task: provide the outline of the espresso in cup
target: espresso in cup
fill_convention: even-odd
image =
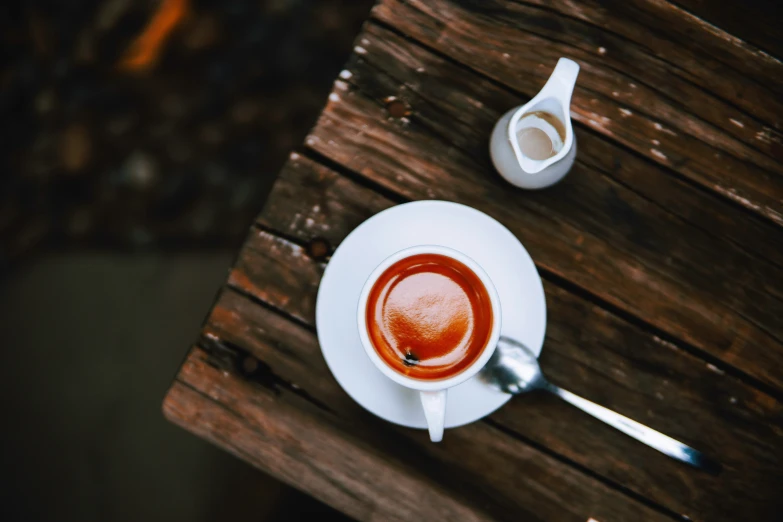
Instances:
[[[377,279],[368,294],[366,308],[366,327],[372,347],[386,365],[404,376],[422,380],[438,380],[453,377],[472,365],[481,355],[489,342],[493,331],[493,309],[489,293],[479,277],[462,262],[444,255],[424,253],[406,257],[389,266]]]

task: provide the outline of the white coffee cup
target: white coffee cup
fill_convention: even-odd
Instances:
[[[448,389],[463,383],[476,375],[489,361],[497,345],[501,328],[501,309],[500,302],[495,286],[480,265],[464,254],[453,249],[434,245],[423,245],[403,249],[388,257],[375,268],[366,281],[360,295],[357,310],[357,319],[360,338],[365,351],[372,362],[385,376],[404,387],[419,391],[421,402],[428,427],[431,440],[436,443],[442,440],[444,430],[447,394]],[[481,354],[472,364],[450,377],[434,380],[425,380],[408,377],[391,368],[376,351],[369,336],[366,319],[366,308],[370,292],[378,279],[390,266],[403,259],[420,254],[436,254],[451,258],[467,266],[479,279],[484,286],[489,296],[492,310],[492,322],[490,334]]]

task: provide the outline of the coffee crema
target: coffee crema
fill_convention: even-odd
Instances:
[[[493,313],[489,293],[479,277],[468,267],[455,259],[440,254],[417,254],[398,261],[383,272],[369,292],[366,310],[366,322],[369,336],[374,349],[385,363],[398,372],[409,377],[426,380],[444,379],[456,375],[476,361],[486,346],[492,333]]]

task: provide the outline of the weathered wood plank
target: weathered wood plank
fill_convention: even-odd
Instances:
[[[779,29],[779,5],[773,0],[755,0],[741,4],[703,0],[679,0],[675,2],[663,0],[650,0],[640,3],[644,10],[655,16],[655,23],[667,28],[672,23],[673,27],[681,36],[683,42],[688,43],[687,38],[696,34],[709,51],[720,50],[732,56],[727,62],[740,68],[744,66],[751,72],[756,72],[763,83],[764,74],[774,74],[775,66],[783,55],[783,45]],[[755,41],[764,39],[765,44],[759,45]],[[780,77],[773,79],[779,86]],[[766,51],[773,51],[773,56]]]
[[[783,140],[779,133],[783,108],[780,96],[758,85],[759,92],[749,93],[757,85],[740,75],[733,82],[730,72],[710,70],[709,83],[697,89],[685,78],[678,82],[680,71],[696,67],[687,47],[671,41],[667,53],[677,49],[685,61],[678,68],[658,59],[642,44],[655,37],[648,31],[639,33],[645,42],[635,44],[614,35],[614,24],[607,30],[548,11],[512,2],[485,3],[437,1],[424,3],[387,0],[374,8],[374,16],[404,33],[529,97],[537,92],[559,56],[572,56],[583,66],[572,102],[572,117],[600,133],[629,147],[642,155],[779,224],[783,224],[783,181],[780,160],[783,156]],[[723,101],[713,99],[709,92],[729,84],[733,89],[724,99],[733,102],[745,97],[756,110],[753,118],[741,113]],[[783,64],[778,64],[777,73],[783,80]],[[535,48],[535,53],[519,51]]]
[[[488,510],[495,519],[546,519],[559,520],[570,517],[571,513],[596,515],[604,511],[603,502],[617,500],[618,496],[614,491],[606,498],[608,489],[573,470],[513,440],[500,441],[500,449],[493,439],[500,434],[476,425],[466,432],[453,432],[456,438],[444,446],[431,445],[425,432],[399,428],[379,420],[366,412],[344,393],[328,371],[313,333],[287,321],[231,291],[224,293],[203,332],[209,338],[241,346],[274,368],[276,374],[316,397],[349,424],[348,431],[364,440],[372,440],[374,445],[392,457],[412,456],[420,469],[426,470],[434,481],[450,488],[453,495],[468,499]],[[565,508],[556,506],[569,493],[562,488],[566,485],[577,490],[598,488],[595,492]],[[616,514],[622,517],[633,503],[623,498]],[[392,429],[399,434],[390,445],[384,446]],[[543,498],[537,498],[542,487],[553,490]],[[436,461],[425,460],[424,455],[431,455]],[[493,473],[486,477],[485,469],[492,469]]]
[[[579,161],[596,169],[639,194],[653,203],[692,224],[703,232],[725,241],[731,241],[752,256],[758,256],[778,266],[783,268],[783,250],[778,246],[783,240],[783,232],[773,224],[756,218],[748,213],[738,212],[730,203],[714,197],[689,183],[656,169],[651,169],[649,163],[634,154],[619,148],[591,133],[577,131],[579,138]]]
[[[163,405],[168,418],[360,520],[683,520],[776,520],[783,508],[783,406],[777,397],[783,388],[783,249],[783,63],[665,0],[594,1],[492,0],[382,0],[364,33],[307,145],[313,153],[343,175],[294,153],[203,328],[200,346],[191,351]],[[682,466],[555,399],[535,394],[515,399],[488,420],[450,431],[443,444],[429,444],[425,433],[392,426],[365,412],[344,393],[327,370],[314,334],[314,301],[328,252],[366,218],[400,201],[429,198],[461,201],[495,216],[522,239],[544,273],[549,321],[542,366],[552,381],[706,451],[725,466],[721,475],[713,476]],[[513,190],[493,172],[487,156],[487,138],[496,118],[537,91],[559,55],[575,57],[583,67],[573,106],[581,155],[572,175],[558,186],[538,194]],[[384,104],[393,95],[412,109],[406,117],[391,117]],[[699,0],[682,0],[698,14]],[[770,33],[762,31],[757,40],[770,42]]]
[[[268,237],[269,233],[259,230],[251,230],[235,265],[229,273],[227,284],[243,291],[277,308],[286,310],[290,315],[302,321],[312,322],[322,266],[308,257],[304,248],[289,242],[257,242],[258,238]],[[277,274],[274,284],[269,284],[266,276],[271,273]],[[301,288],[303,283],[309,286],[305,289]]]
[[[617,148],[589,133],[579,132],[580,160],[632,189],[661,207],[689,222],[706,234],[731,241],[753,256],[759,256],[779,266],[783,266],[783,250],[777,246],[783,242],[783,233],[769,224],[741,213],[732,212],[731,206],[702,192],[689,184],[655,170],[649,170],[649,164],[632,154]],[[335,244],[340,240],[333,235],[332,211],[327,205],[335,205],[339,207],[363,204],[351,192],[356,185],[342,177],[312,176],[310,170],[329,171],[294,152],[275,188],[264,212],[259,218],[259,225],[268,226],[263,215],[271,213],[290,213],[290,229],[281,232],[294,235],[305,243],[315,237],[323,237]],[[314,202],[311,208],[296,217],[293,213],[302,194],[300,188],[303,184],[318,194],[329,196]],[[349,230],[359,225],[365,218],[352,210],[340,208],[334,215],[351,218],[345,226]],[[463,136],[470,137],[469,127],[477,125],[483,130],[489,123],[486,118],[467,121]],[[362,193],[362,198],[381,198],[385,203],[372,206],[379,209],[394,204],[374,192]],[[301,163],[307,164],[302,176],[297,176],[296,171]],[[470,146],[480,155],[484,153],[483,147]],[[354,68],[352,74],[362,74]],[[508,98],[498,97],[501,102]]]
[[[376,192],[368,190],[341,176],[337,176],[332,170],[296,153],[291,153],[290,160],[283,168],[273,187],[267,203],[256,222],[263,227],[279,227],[281,223],[286,223],[286,229],[278,231],[294,237],[306,244],[314,238],[324,238],[334,246],[340,243],[348,231],[352,230],[362,223],[369,215],[367,209],[373,209],[373,214],[392,206],[394,202]],[[305,201],[310,205],[303,205]]]
[[[403,98],[424,97],[424,103],[416,103],[415,118],[436,133],[469,154],[480,164],[487,164],[487,135],[498,115],[521,101],[517,96],[490,83],[462,73],[460,69],[435,58],[428,52],[383,29],[371,25],[366,27],[367,43],[372,39],[376,44],[370,52],[350,61],[346,74],[349,78],[336,81],[337,95],[346,90],[351,95],[350,84],[358,84],[363,92],[380,102],[394,88]],[[783,230],[737,211],[734,207],[653,166],[636,155],[614,145],[594,134],[578,128],[576,132],[579,145],[578,161],[592,166],[660,206],[685,218],[698,227],[722,239],[728,238],[740,244],[742,249],[766,258],[783,267],[783,251],[775,244],[783,241]]]
[[[443,199],[461,202],[487,212],[503,223],[522,240],[539,266],[571,281],[604,300],[771,385],[783,387],[783,378],[777,368],[783,367],[783,325],[780,321],[783,283],[781,268],[749,255],[747,251],[680,220],[664,209],[580,161],[565,180],[552,189],[533,193],[514,190],[493,172],[484,143],[500,113],[496,105],[512,106],[507,92],[432,54],[407,44],[387,31],[350,62],[351,84],[338,80],[334,93],[306,144],[336,162],[410,199]],[[413,113],[404,120],[389,119],[382,102],[389,95],[402,96],[411,104]],[[655,170],[636,173],[640,176],[653,175]]]
[[[460,499],[446,494],[435,484],[422,480],[412,465],[402,468],[394,465],[388,455],[381,454],[348,432],[335,430],[324,418],[302,409],[301,401],[298,407],[286,403],[267,390],[253,386],[234,375],[222,374],[205,362],[206,356],[196,348],[186,361],[164,404],[164,412],[167,418],[277,477],[359,520],[392,520],[405,521],[418,516],[434,520],[443,517],[455,520],[492,520],[464,504]],[[422,502],[422,492],[426,492],[428,502]]]
[[[163,407],[169,418],[258,466],[360,520],[520,520],[585,520],[591,516],[617,520],[665,520],[669,519],[520,442],[480,423],[465,427],[438,446],[428,442],[425,432],[400,429],[372,417],[348,399],[323,367],[320,373],[306,367],[305,373],[286,375],[295,378],[298,387],[340,409],[338,414],[330,414],[285,390],[268,391],[227,366],[213,368],[208,354],[198,349],[191,352]],[[272,332],[247,345],[253,355],[277,360],[281,354],[318,350],[316,338],[305,330],[291,336],[293,324],[279,325],[281,318],[271,315],[253,324],[257,329]],[[309,336],[307,343],[292,344],[290,340]],[[253,311],[264,313],[263,309],[251,304]],[[493,474],[483,473],[489,466]]]
[[[582,0],[577,3],[566,0],[516,0],[516,3],[545,7],[565,16],[581,20],[641,45],[653,55],[675,67],[671,74],[683,77],[709,91],[719,93],[730,103],[745,107],[750,111],[759,110],[758,99],[745,99],[746,89],[763,89],[776,94],[783,92],[783,64],[779,59],[768,54],[679,7],[678,3],[665,0],[632,0],[625,2],[617,0],[602,1]],[[717,75],[723,75],[725,85],[714,85]],[[750,80],[756,85],[745,87],[746,80]],[[756,6],[746,5],[751,12]],[[765,91],[753,91],[756,95]]]
[[[780,30],[780,6],[778,0],[755,0],[751,3],[729,2],[718,2],[710,0],[677,0],[677,4],[681,6],[693,15],[703,20],[705,24],[709,24],[717,27],[704,29],[721,36],[725,40],[733,42],[738,37],[763,50],[779,59],[783,56],[783,36]],[[676,11],[677,7],[672,6],[671,10]]]
[[[727,470],[719,477],[712,477],[683,466],[627,438],[566,405],[538,397],[529,397],[513,402],[492,417],[501,424],[614,481],[696,520],[720,519],[722,515],[755,515],[758,520],[778,508],[773,493],[783,482],[780,470],[780,404],[767,396],[718,373],[675,348],[550,285],[546,286],[551,318],[547,346],[542,363],[554,381],[664,431],[720,457]],[[280,354],[254,352],[288,380],[309,383],[303,387],[313,395],[311,381],[323,364],[315,345],[302,350],[302,335],[276,334],[261,317],[271,314],[241,296],[228,294],[218,304],[206,327],[206,334],[248,348],[261,337]],[[301,307],[310,286],[306,283],[284,311],[307,317],[312,325],[314,311]],[[335,402],[320,390],[315,395],[340,413],[350,409],[347,402]],[[265,277],[278,282],[282,277],[270,267]],[[282,241],[261,231],[259,238],[265,242]],[[261,258],[251,263],[264,266]],[[299,268],[292,258],[292,271]]]
[[[636,43],[630,43],[625,36],[616,35],[613,31],[620,24],[614,13],[608,14],[600,7],[586,3],[582,12],[609,19],[609,23],[602,26],[593,25],[590,21],[571,18],[572,10],[558,2],[555,12],[535,6],[513,6],[514,27],[555,43],[546,45],[559,52],[577,52],[576,58],[587,67],[580,79],[587,91],[610,99],[590,99],[591,108],[582,115],[595,114],[586,120],[589,126],[607,126],[610,133],[616,129],[613,122],[624,128],[629,126],[628,118],[642,114],[646,121],[648,132],[654,129],[657,122],[682,132],[719,150],[727,152],[744,161],[750,161],[762,168],[780,173],[780,166],[773,158],[783,156],[783,149],[778,142],[758,139],[766,131],[780,140],[780,134],[768,128],[778,122],[776,117],[763,110],[762,100],[754,100],[754,109],[770,120],[766,125],[737,107],[733,98],[722,99],[714,94],[710,84],[700,85],[680,76],[696,59],[690,45],[677,44],[674,48],[681,53],[685,64],[669,63],[654,49],[660,40],[667,47],[672,47],[672,40],[659,38],[654,28],[639,27],[637,31],[627,26],[639,23],[627,17],[619,30],[628,36],[635,35]],[[662,145],[657,147],[647,139],[647,147],[688,150],[681,136],[664,133]],[[538,58],[541,63],[552,55],[548,53]],[[733,81],[748,83],[747,77],[738,78]],[[766,98],[776,100],[775,94],[769,93]],[[762,150],[767,156],[757,153]]]
[[[781,508],[773,492],[783,484],[780,465],[783,460],[783,406],[768,395],[742,383],[651,334],[552,284],[545,283],[549,321],[542,366],[554,382],[687,442],[719,458],[726,469],[718,478],[699,473],[660,455],[558,401],[534,396],[516,399],[492,417],[503,426],[662,505],[697,520],[750,516],[761,519]],[[314,178],[325,186],[340,187],[351,197],[339,206],[327,203],[314,191],[303,191],[298,198],[290,197],[285,205],[266,208],[260,219],[269,228],[283,230],[304,242],[319,232],[317,207],[334,209],[329,218],[334,246],[355,227],[353,221],[364,214],[365,218],[389,206],[390,202],[304,158],[296,158],[297,167],[286,167],[279,182],[282,187],[309,186]],[[260,230],[252,236],[239,260],[239,266],[251,266],[257,275],[237,281],[261,277],[264,284],[238,285],[238,289],[314,326],[313,295],[322,266],[304,255],[304,249]],[[253,303],[230,295],[222,297],[206,326],[208,333],[242,346],[250,346],[259,335],[268,335],[268,328],[259,325]],[[316,347],[305,353],[257,354],[287,376],[318,373],[312,364],[323,365]],[[285,259],[269,263],[261,253],[272,250],[292,253]],[[344,220],[338,208],[350,209]],[[306,277],[290,278],[286,270]],[[292,287],[288,280],[295,280],[299,288]],[[287,296],[285,300],[275,300],[280,294]],[[301,346],[301,338],[291,344]],[[347,407],[341,403],[338,412]]]

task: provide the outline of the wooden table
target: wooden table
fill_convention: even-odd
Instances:
[[[374,9],[316,125],[300,152],[292,153],[164,402],[167,418],[359,520],[774,520],[783,511],[783,164],[783,64],[778,22],[737,5],[719,7],[710,20],[736,33],[738,37],[696,16],[708,7],[698,0],[627,0],[623,2],[382,0]],[[314,305],[320,277],[332,251],[361,221],[394,204],[417,199],[444,199],[468,204],[497,218],[521,240],[536,262],[545,286],[549,320],[541,364],[553,382],[694,446],[723,464],[719,476],[697,471],[654,451],[551,396],[520,396],[483,421],[447,432],[443,444],[431,444],[426,433],[382,422],[353,402],[337,384],[321,357],[314,325]],[[540,192],[521,191],[503,182],[488,160],[487,139],[497,117],[538,92],[560,56],[575,58],[582,66],[571,109],[580,150],[574,169],[562,183]]]

